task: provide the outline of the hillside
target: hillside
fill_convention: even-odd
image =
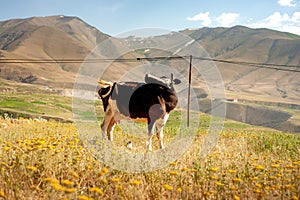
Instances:
[[[229,28],[218,28],[212,29],[208,28],[204,28],[196,30],[186,30],[182,32],[197,40],[208,52],[213,58],[237,61],[262,63],[296,65],[300,65],[300,36],[266,29],[252,29],[240,26]],[[246,93],[256,95],[264,95],[270,97],[289,100],[299,101],[300,96],[299,89],[299,74],[296,73],[263,69],[234,65],[220,63],[216,63],[220,70],[228,91]]]
[[[176,46],[177,39],[175,35],[171,33],[167,35],[145,38],[130,37],[123,39],[110,37],[76,17],[58,16],[36,17],[24,19],[16,19],[0,22],[0,57],[8,59],[14,58],[51,60],[55,59],[84,59],[96,45],[107,39],[111,48],[105,49],[98,49],[96,57],[113,58],[123,46],[125,42],[131,45],[143,43],[163,43]],[[180,32],[199,42],[212,58],[247,62],[270,63],[296,65],[300,65],[300,36],[266,29],[252,29],[241,26],[237,26],[230,28],[215,28],[187,29]],[[273,101],[296,103],[300,101],[298,73],[289,72],[220,63],[215,63],[220,71],[226,87],[228,97],[233,98],[268,101],[271,97]],[[40,64],[24,63],[5,64],[0,62],[0,77],[5,79],[28,83],[38,84],[61,88],[72,88],[75,76],[81,63],[44,63]],[[140,65],[140,63],[115,63],[116,68],[110,68],[106,77],[116,79],[133,67]],[[129,53],[123,56],[129,58],[165,55],[163,51],[151,51],[146,53],[142,51]],[[198,77],[194,77],[195,87],[205,88],[205,82]],[[186,63],[167,63],[184,72]]]
[[[210,57],[215,59],[244,62],[290,65],[300,65],[300,36],[266,29],[252,29],[241,26],[237,26],[230,28],[215,28],[187,29],[179,32],[191,38],[177,47],[176,42],[178,43],[178,34],[170,33],[170,34],[146,38],[139,38],[133,37],[125,39],[132,45],[137,45],[141,42],[148,44],[167,43],[167,46],[173,47],[170,51],[182,55],[183,50],[188,44],[192,49],[195,41],[199,43],[207,53],[199,56]],[[226,91],[226,95],[231,98],[245,99],[249,100],[262,100],[267,101],[272,97],[272,101],[291,102],[298,103],[300,98],[298,73],[257,68],[246,66],[215,62],[225,84]],[[179,70],[184,66],[188,67],[188,63],[184,63],[177,61],[167,63]],[[163,55],[164,52],[155,50],[150,51],[147,49],[147,53],[141,53],[150,57]],[[200,87],[205,87],[206,83],[198,77],[192,77],[198,82]],[[171,56],[170,52],[166,52],[165,56]]]
[[[84,59],[98,43],[110,37],[87,24],[78,18],[74,17],[58,16],[52,16],[50,17],[34,17],[26,19],[17,19],[0,22],[0,50],[2,58],[6,58],[39,59],[43,60],[62,59]],[[81,63],[72,63],[74,64],[63,63],[23,64],[1,64],[1,77],[6,79],[24,82],[61,87],[73,87],[74,78]],[[33,77],[31,79],[27,77]]]

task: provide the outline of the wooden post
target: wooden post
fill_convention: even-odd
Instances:
[[[192,55],[190,55],[190,59],[189,70],[189,78],[188,93],[188,101],[187,116],[187,127],[189,127],[190,123],[190,98],[191,82],[192,66]]]

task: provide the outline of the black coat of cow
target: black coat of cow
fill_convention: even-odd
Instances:
[[[120,120],[125,118],[132,119],[143,119],[147,120],[148,126],[148,134],[149,136],[148,147],[151,152],[152,148],[152,130],[155,125],[161,148],[164,148],[163,141],[163,128],[169,116],[169,113],[176,107],[178,100],[177,96],[173,87],[173,79],[169,85],[155,81],[148,83],[128,82],[116,83],[118,82],[106,84],[106,87],[101,88],[98,93],[102,100],[105,113],[105,115],[101,126],[103,137],[107,135],[110,140],[112,140],[112,133],[114,125]]]

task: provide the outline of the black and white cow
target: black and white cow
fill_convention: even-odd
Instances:
[[[101,80],[99,82],[102,86],[98,93],[103,103],[104,111],[105,112],[103,121],[101,125],[102,137],[105,138],[107,134],[109,140],[113,141],[113,131],[115,124],[119,122],[122,119],[143,120],[148,123],[148,141],[147,143],[149,151],[152,151],[152,144],[153,128],[155,125],[157,135],[159,140],[160,148],[164,149],[163,138],[163,128],[167,121],[170,113],[177,105],[178,99],[175,91],[173,85],[181,83],[181,81],[177,79],[173,80],[173,74],[171,74],[171,79],[161,79],[148,74],[145,75],[145,83],[139,82],[114,82],[114,83]]]

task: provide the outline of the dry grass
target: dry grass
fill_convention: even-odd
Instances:
[[[300,135],[287,134],[229,122],[220,137],[217,145],[208,156],[200,159],[201,144],[207,132],[199,129],[192,145],[184,156],[163,169],[146,173],[126,173],[112,169],[98,162],[81,145],[76,128],[73,124],[27,120],[14,120],[1,118],[0,123],[0,199],[147,199],[298,199],[300,195]],[[121,133],[117,129],[116,138]]]

